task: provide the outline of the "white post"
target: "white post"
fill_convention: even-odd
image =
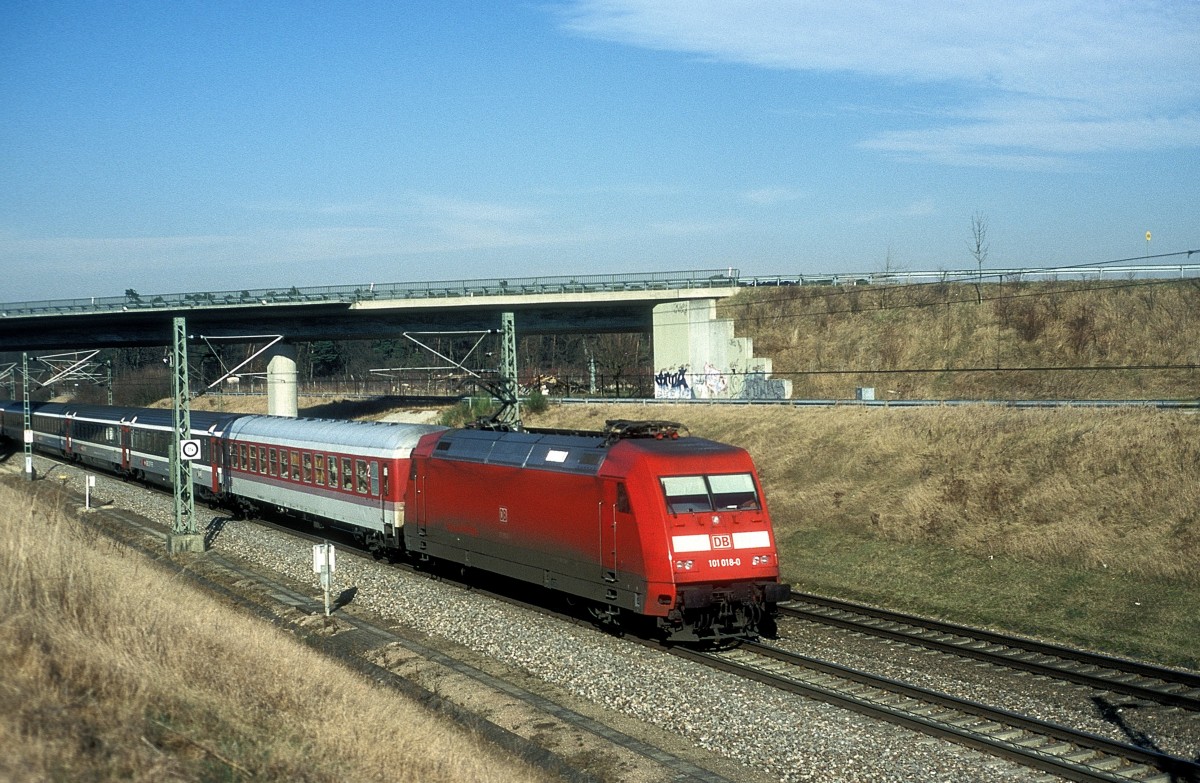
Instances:
[[[86,475],[85,486],[85,510],[90,510],[90,491],[95,485],[96,476],[92,475]]]
[[[330,616],[330,595],[332,575],[335,570],[335,553],[333,544],[325,543],[313,546],[313,572],[319,574],[324,593],[325,617]]]

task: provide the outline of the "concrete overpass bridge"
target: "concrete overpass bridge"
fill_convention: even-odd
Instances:
[[[790,396],[783,381],[769,381],[770,360],[754,358],[751,340],[734,336],[731,321],[716,319],[716,301],[739,291],[738,269],[402,283],[144,295],[130,289],[125,296],[19,302],[0,305],[0,351],[40,351],[169,345],[174,318],[186,318],[188,334],[226,340],[262,334],[281,335],[288,342],[389,338],[405,332],[482,331],[501,328],[503,314],[509,313],[517,334],[647,332],[652,335],[655,370],[688,373],[687,396]],[[280,349],[271,359],[286,377],[289,351]],[[684,388],[677,383],[663,394],[681,394]],[[293,383],[291,410],[295,408]]]

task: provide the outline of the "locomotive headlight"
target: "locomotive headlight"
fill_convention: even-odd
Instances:
[[[770,555],[763,555],[759,556],[754,556],[752,559],[752,564],[757,566],[758,565],[765,565],[769,563],[770,559]]]
[[[676,570],[691,570],[694,565],[694,560],[676,560],[675,563]]]

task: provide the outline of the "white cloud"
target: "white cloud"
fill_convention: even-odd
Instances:
[[[564,26],[577,34],[653,49],[690,53],[715,60],[775,69],[849,73],[909,86],[930,85],[956,88],[958,105],[918,107],[913,116],[933,112],[944,116],[930,128],[928,116],[920,118],[924,130],[894,130],[863,141],[865,146],[906,156],[945,161],[1046,167],[1060,165],[1063,156],[1100,151],[1200,147],[1200,2],[1120,2],[1103,0],[1019,0],[1007,3],[916,0],[889,2],[841,2],[757,0],[577,0],[560,9]]]

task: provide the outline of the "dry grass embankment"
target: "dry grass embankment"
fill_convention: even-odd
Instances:
[[[368,682],[268,624],[242,615],[90,530],[52,487],[38,483],[36,504],[31,502],[29,485],[0,481],[0,682],[0,779],[15,781],[69,780],[74,781],[254,780],[305,781],[503,781],[540,778],[458,728],[434,717],[392,692]]]
[[[1033,368],[1157,367],[1200,364],[1200,349],[1193,337],[1200,326],[1200,280],[1118,280],[1058,282],[966,284],[887,286],[821,286],[747,289],[720,304],[721,315],[735,319],[737,334],[754,337],[756,355],[772,358],[775,376],[792,379],[795,399],[848,399],[858,386],[873,386],[879,399],[1194,399],[1200,396],[1200,372],[1188,369],[1078,369],[1049,372]],[[856,374],[821,374],[844,370],[862,371]],[[989,371],[958,372],[969,368]]]
[[[776,528],[786,579],[802,589],[937,614],[965,622],[986,623],[1193,666],[1200,664],[1195,644],[1200,632],[1200,492],[1200,420],[1191,415],[1150,410],[1022,410],[988,406],[917,408],[806,408],[693,406],[554,406],[530,426],[600,428],[606,418],[665,418],[685,422],[695,434],[748,448],[759,468]]]

